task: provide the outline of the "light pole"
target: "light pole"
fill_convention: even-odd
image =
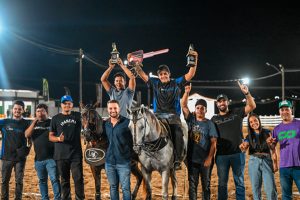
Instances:
[[[81,104],[82,102],[82,60],[84,56],[83,51],[80,47],[79,52],[79,100]],[[79,107],[80,109],[80,106]]]
[[[285,70],[283,65],[281,64],[279,64],[280,69],[282,78],[282,100],[285,100]]]
[[[282,100],[285,100],[285,70],[283,65],[281,64],[279,64],[280,71],[276,66],[275,66],[267,62],[266,65],[273,67],[276,71],[280,72],[282,77],[282,87],[281,85],[282,93]]]

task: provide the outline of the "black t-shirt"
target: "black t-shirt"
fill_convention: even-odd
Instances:
[[[256,153],[266,153],[270,154],[270,149],[266,141],[269,136],[270,138],[271,132],[271,131],[267,129],[262,129],[261,133],[258,134],[254,133],[249,134],[246,136],[246,140],[248,140],[249,144],[249,155]]]
[[[2,145],[0,158],[4,160],[15,161],[20,161],[25,160],[27,155],[26,151],[29,151],[28,147],[27,149],[27,144],[25,136],[25,130],[29,127],[30,123],[30,121],[23,119],[18,120],[12,119],[2,119],[4,120],[0,120],[0,126],[2,134]]]
[[[51,121],[50,130],[51,132],[55,132],[55,136],[59,137],[62,132],[64,133],[64,142],[55,142],[54,145],[54,159],[57,160],[62,160],[66,159],[70,160],[82,159],[81,136],[81,114],[78,112],[71,112],[71,114],[69,115],[64,115],[60,113],[54,116]]]
[[[224,115],[217,115],[213,116],[211,120],[216,124],[218,132],[217,149],[217,155],[228,155],[238,153],[242,152],[241,151],[239,147],[239,146],[242,142],[243,138],[242,125],[243,118],[245,117],[245,108],[243,107],[241,108],[237,108],[232,110],[228,110],[230,111]]]
[[[53,143],[49,141],[49,136],[50,124],[51,120],[49,119],[48,119],[44,121],[38,121],[35,125],[33,133],[31,137],[33,141],[34,145],[35,155],[35,160],[40,161],[42,161],[48,159],[53,159],[54,149],[54,145]]]

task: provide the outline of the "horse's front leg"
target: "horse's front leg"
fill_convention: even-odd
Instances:
[[[100,167],[90,166],[94,179],[95,183],[95,200],[101,200],[101,171],[102,167]]]
[[[138,162],[133,161],[131,167],[131,173],[136,177],[137,181],[134,189],[132,193],[132,200],[134,200],[136,198],[138,191],[143,179],[143,175],[141,171],[138,167]]]
[[[146,198],[144,199],[149,200],[153,199],[152,198],[151,180],[151,173],[147,171],[143,166],[142,168],[142,172],[146,187]]]
[[[168,187],[170,172],[170,170],[166,170],[161,173],[162,179],[162,198],[163,200],[167,200],[168,198]]]
[[[178,185],[177,181],[176,172],[174,168],[172,170],[171,168],[170,174],[172,186],[173,191],[172,194],[172,200],[176,200],[177,198],[177,183]]]

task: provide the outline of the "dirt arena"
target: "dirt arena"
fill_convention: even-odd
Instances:
[[[40,199],[37,176],[34,167],[34,151],[32,148],[27,160],[24,179],[23,200],[36,199]],[[177,172],[178,184],[178,191],[179,199],[188,199],[188,188],[187,171],[184,166],[183,169]],[[86,199],[92,200],[94,196],[94,182],[89,166],[84,162],[84,175],[85,191]],[[152,177],[153,199],[161,199],[160,192],[161,194],[161,179],[159,174],[155,172]],[[214,166],[212,175],[211,186],[211,199],[217,199],[217,184],[218,182],[216,166]],[[246,199],[252,199],[251,184],[248,175],[248,161],[249,157],[248,154],[246,160],[245,177]],[[102,190],[102,199],[109,199],[109,187],[104,170],[103,169],[102,174],[103,178],[101,192]],[[228,185],[229,199],[235,199],[235,188],[233,180],[231,174]],[[14,173],[12,176],[10,183],[10,199],[13,199],[14,193]],[[281,190],[279,180],[279,171],[275,175],[277,189],[279,195],[279,199],[281,199]],[[300,200],[300,196],[297,189],[294,184],[293,190],[294,192],[294,199],[298,199]],[[49,187],[50,199],[53,199],[53,195],[50,182],[49,183]],[[199,184],[198,195],[199,199],[201,199],[201,187]],[[133,187],[136,182],[133,175],[131,181]],[[74,188],[72,183],[72,195],[74,200]],[[140,188],[138,196],[141,200],[141,188]],[[169,185],[169,194],[171,194],[171,188]],[[264,199],[266,199],[264,192],[263,194]]]

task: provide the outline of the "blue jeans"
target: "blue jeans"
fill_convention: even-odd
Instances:
[[[300,192],[300,167],[288,167],[286,168],[280,168],[280,180],[282,191],[282,200],[291,200],[293,199],[292,190],[293,180],[294,180],[299,192]]]
[[[245,200],[245,195],[244,178],[245,158],[245,154],[243,153],[235,153],[237,154],[225,155],[218,155],[216,156],[216,160],[218,179],[218,200],[226,200],[228,197],[228,191],[227,187],[228,183],[228,178],[230,166],[232,169],[234,181],[236,188],[236,199],[241,200]]]
[[[273,171],[273,163],[271,157],[259,158],[252,155],[250,155],[250,158],[248,164],[249,175],[251,182],[253,197],[254,200],[261,200],[261,196],[262,182],[264,183],[264,189],[267,195],[267,199],[270,200],[276,200],[277,198],[277,193],[274,176]]]
[[[111,200],[119,200],[119,192],[118,190],[119,186],[119,182],[121,185],[123,196],[123,200],[131,200],[130,181],[131,165],[129,161],[129,163],[123,164],[118,164],[112,165],[114,164],[105,163],[105,168],[107,176],[108,181],[110,185],[110,196]]]
[[[49,200],[48,191],[48,174],[52,185],[54,195],[54,199],[56,200],[60,200],[61,199],[60,188],[56,163],[53,159],[46,159],[48,160],[40,161],[35,161],[35,168],[37,172],[37,175],[39,179],[39,187],[41,195],[42,200]]]

